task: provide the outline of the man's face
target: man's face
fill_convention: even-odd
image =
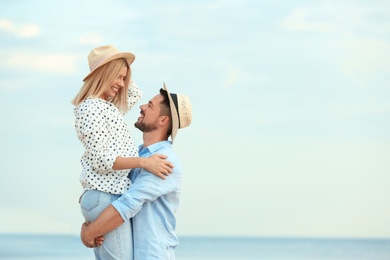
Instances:
[[[158,120],[160,116],[160,104],[163,100],[163,96],[161,94],[157,95],[153,98],[146,104],[140,106],[141,112],[140,110],[140,115],[136,123],[134,124],[136,128],[143,132],[150,132],[157,129],[158,127]]]

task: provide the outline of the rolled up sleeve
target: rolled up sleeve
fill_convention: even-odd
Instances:
[[[124,193],[120,198],[113,202],[112,201],[112,206],[119,212],[123,220],[127,221],[135,215],[141,210],[144,203],[156,200],[160,196],[170,193],[174,190],[174,184],[172,174],[170,175],[164,180],[161,179],[141,168],[141,173],[137,177],[134,182],[131,186],[129,190]]]

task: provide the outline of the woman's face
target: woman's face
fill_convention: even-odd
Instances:
[[[128,70],[127,67],[123,67],[115,80],[110,86],[103,94],[101,97],[103,99],[107,101],[112,100],[116,95],[120,88],[124,87],[125,82],[127,75]]]

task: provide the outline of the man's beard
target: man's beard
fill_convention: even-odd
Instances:
[[[157,125],[156,123],[152,124],[147,124],[141,121],[138,121],[133,125],[137,128],[142,132],[150,132],[157,129]]]

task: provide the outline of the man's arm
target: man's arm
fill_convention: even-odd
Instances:
[[[174,183],[173,178],[175,178],[175,167],[173,173],[164,180],[150,173],[143,169],[141,169],[141,173],[136,179],[128,191],[125,192],[120,198],[116,200],[101,213],[95,221],[87,225],[83,225],[81,232],[81,239],[84,245],[88,247],[93,247],[101,245],[103,242],[95,243],[95,238],[102,236],[119,226],[139,212],[145,202],[154,200],[161,196],[170,192],[174,189]]]
[[[122,219],[126,221],[131,218],[135,215],[141,210],[144,203],[156,200],[158,198],[175,190],[175,185],[174,178],[176,178],[176,173],[177,167],[173,168],[173,173],[164,180],[161,179],[141,168],[141,173],[137,176],[134,182],[128,190],[119,198],[110,204],[118,211],[122,218]]]
[[[124,221],[118,211],[111,205],[110,205],[101,213],[95,221],[87,225],[83,224],[81,232],[81,239],[84,245],[88,247],[93,247],[101,245],[104,242],[101,240],[95,243],[95,238],[102,236],[112,230],[121,225]]]

